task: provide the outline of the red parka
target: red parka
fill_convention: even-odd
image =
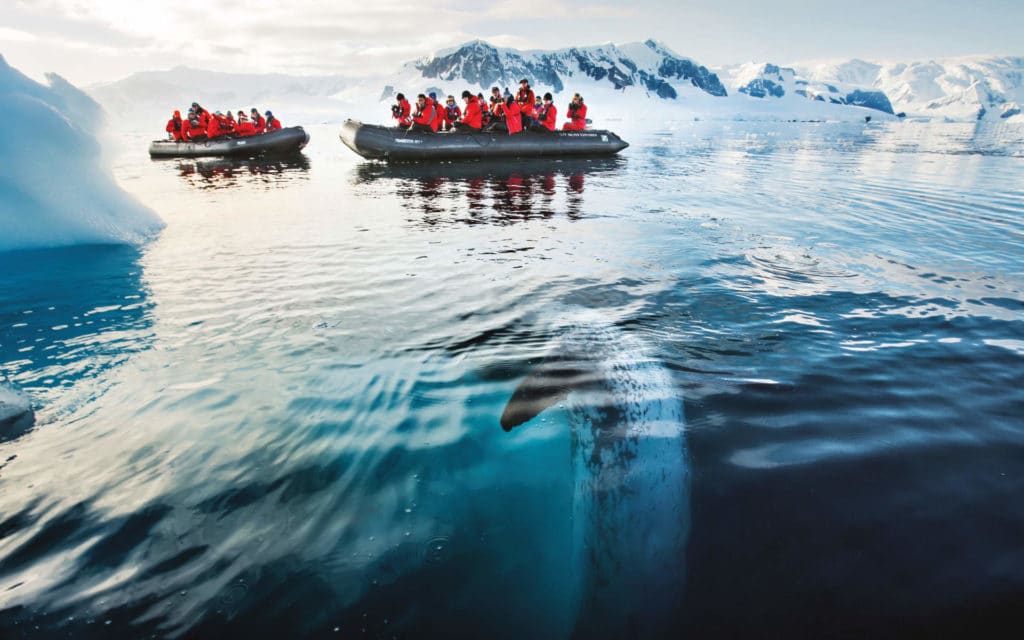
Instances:
[[[511,104],[505,103],[502,109],[505,115],[505,121],[510,135],[518,133],[522,131],[521,111],[519,105],[513,100]]]
[[[280,130],[282,127],[281,123],[276,117],[272,116],[271,118],[266,121],[265,132],[268,133],[273,131]]]
[[[173,117],[168,122],[166,126],[166,130],[176,142],[181,141],[182,137],[182,120],[180,116],[180,112],[175,111]]]
[[[536,117],[542,125],[550,131],[555,131],[557,124],[557,110],[554,104],[547,104],[542,106]]]
[[[482,125],[482,113],[479,99],[475,96],[470,96],[461,121],[467,126],[476,129],[480,129]]]
[[[206,134],[206,129],[200,124],[198,120],[192,121],[184,120],[182,123],[181,135],[182,133],[182,141],[188,142],[193,140],[193,136]]]
[[[256,129],[250,120],[244,116],[239,116],[235,128],[235,132],[244,137],[252,136],[256,134]]]
[[[535,117],[535,95],[531,88],[524,89],[520,88],[517,93],[516,100],[520,107],[522,114],[531,117]]]
[[[396,115],[393,112],[393,118],[395,118],[400,126],[407,126],[412,123],[411,112],[411,104],[404,98],[397,103],[400,108],[400,113]]]
[[[429,126],[432,130],[436,132],[438,128],[439,120],[443,119],[443,115],[439,114],[435,103],[431,98],[427,97],[425,101],[422,109],[417,111],[413,116],[413,122],[423,125]]]
[[[568,108],[568,115],[570,122],[564,124],[563,130],[584,130],[586,127],[586,122],[587,106],[582,103],[574,106],[571,102]]]

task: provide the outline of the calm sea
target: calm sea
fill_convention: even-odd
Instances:
[[[602,574],[636,578],[650,537],[678,535],[680,558],[663,578],[672,603],[666,637],[979,637],[1019,618],[1024,597],[1024,134],[1004,126],[993,132],[963,125],[692,123],[626,136],[633,146],[614,159],[390,166],[364,162],[339,143],[335,126],[315,125],[306,154],[286,161],[149,161],[145,136],[128,138],[115,159],[115,177],[168,223],[159,237],[142,248],[100,246],[0,254],[0,379],[29,393],[38,407],[36,427],[25,434],[0,434],[0,636],[7,638],[263,637],[420,638],[562,638],[665,617],[664,603],[587,606],[585,595]],[[597,342],[587,362],[629,387],[636,367],[666,377],[683,412],[677,459],[689,488],[619,493],[615,501],[582,494],[579,431],[596,427],[569,395],[509,433],[498,422],[516,387],[556,352],[572,318],[584,318],[627,349],[609,356]],[[646,534],[604,539],[621,567],[581,548],[580,527],[597,528],[618,512]],[[609,401],[650,407],[642,385]],[[580,523],[578,504],[590,500],[600,515]],[[630,473],[643,473],[648,460],[641,454],[624,461]]]

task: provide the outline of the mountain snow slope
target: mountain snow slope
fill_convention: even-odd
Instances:
[[[610,44],[545,51],[519,51],[476,40],[410,61],[388,77],[350,78],[339,76],[288,76],[272,74],[227,74],[180,67],[169,71],[138,73],[123,80],[91,87],[91,94],[115,117],[156,128],[177,108],[182,108],[196,100],[211,110],[270,108],[287,125],[357,118],[372,122],[391,122],[387,104],[399,91],[414,99],[419,92],[459,96],[464,89],[487,94],[492,86],[515,91],[521,78],[528,78],[537,94],[551,91],[562,116],[573,92],[583,93],[597,127],[615,121],[654,122],[695,118],[766,120],[840,120],[889,119],[901,113],[914,118],[962,121],[1024,122],[1021,112],[1024,58],[990,56],[907,63],[880,63],[852,60],[795,64],[749,63],[712,70],[654,40],[620,45]]]

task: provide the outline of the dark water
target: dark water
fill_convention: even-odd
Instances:
[[[1024,583],[1024,164],[1018,132],[977,132],[956,126],[693,124],[662,133],[628,135],[633,147],[612,160],[389,167],[361,162],[337,141],[333,127],[315,127],[307,155],[279,162],[147,161],[142,138],[128,141],[115,169],[120,182],[166,219],[165,232],[145,248],[93,247],[0,254],[0,377],[33,397],[39,421],[30,432],[0,440],[0,637],[369,637],[530,638],[599,636],[627,616],[578,604],[587,579],[576,548],[579,467],[572,455],[575,404],[560,402],[508,434],[498,420],[517,385],[559,344],[566,318],[584,317],[669,379],[686,414],[679,459],[689,477],[688,508],[667,518],[668,495],[639,495],[658,515],[630,515],[688,535],[666,590],[674,597],[667,637],[979,637],[1019,620]],[[625,569],[618,575],[635,576],[645,549],[618,548]],[[614,370],[636,382],[620,355]]]

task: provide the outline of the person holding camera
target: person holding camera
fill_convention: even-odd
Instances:
[[[482,115],[481,102],[478,97],[473,95],[468,90],[462,92],[462,98],[466,105],[461,118],[455,122],[454,127],[456,132],[469,133],[479,132],[482,127]]]
[[[581,131],[586,129],[587,106],[584,104],[582,96],[578,93],[575,93],[568,107],[568,116],[571,121],[564,124],[563,130],[571,131],[574,130]]]
[[[405,97],[403,93],[398,93],[396,97],[396,104],[391,105],[392,116],[397,122],[397,126],[401,128],[406,128],[412,124],[411,109],[411,105]]]

